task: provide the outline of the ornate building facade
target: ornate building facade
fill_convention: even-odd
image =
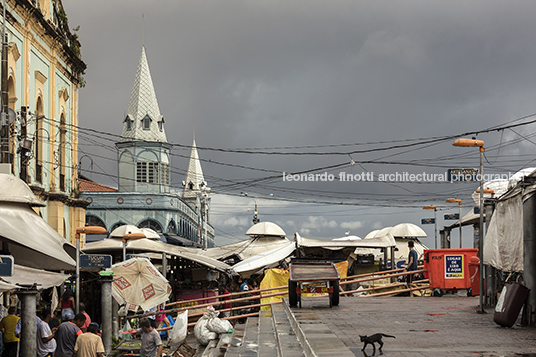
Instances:
[[[86,66],[80,57],[80,45],[76,34],[71,33],[61,0],[7,0],[4,19],[7,41],[7,68],[2,75],[7,87],[8,114],[2,122],[1,139],[1,157],[4,171],[9,171],[27,182],[32,190],[47,205],[39,209],[39,213],[59,234],[74,243],[76,227],[84,226],[86,201],[79,199],[77,176],[78,150],[78,96],[81,78]]]
[[[90,204],[87,209],[86,220],[88,224],[104,226],[109,233],[120,225],[128,224],[153,229],[168,240],[175,240],[182,244],[187,243],[184,238],[198,246],[209,247],[214,246],[214,229],[210,223],[209,210],[210,202],[209,191],[202,172],[195,141],[192,147],[189,165],[182,192],[173,192],[170,188],[170,170],[172,146],[167,140],[164,125],[164,118],[160,112],[144,47],[141,54],[126,116],[123,120],[121,140],[116,144],[118,165],[118,189],[111,188],[93,183],[86,179],[81,180],[82,197]]]

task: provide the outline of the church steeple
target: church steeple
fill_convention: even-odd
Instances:
[[[121,142],[128,141],[140,141],[163,142],[167,143],[167,140],[164,128],[164,119],[160,112],[152,80],[144,47],[143,46],[138,66],[135,80],[130,99],[127,116],[124,118]]]
[[[204,177],[200,162],[196,145],[195,138],[194,138],[192,146],[188,168],[185,179],[183,182],[184,187],[183,192],[183,198],[195,198],[200,193],[202,188],[206,188],[207,184],[204,179]]]

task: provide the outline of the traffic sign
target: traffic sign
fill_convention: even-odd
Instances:
[[[435,218],[423,218],[425,219],[421,219],[421,224],[435,224]]]
[[[444,219],[447,220],[458,220],[459,218],[459,213],[452,213],[450,214],[444,214]]]
[[[448,178],[447,176],[449,182],[465,182],[480,181],[479,174],[478,176],[479,170],[474,168],[459,168],[455,169],[447,169]]]
[[[14,257],[10,255],[0,255],[0,276],[12,276],[13,274],[14,261]]]
[[[90,254],[80,254],[80,268],[83,270],[98,270],[102,269],[111,268],[112,264],[112,255]]]

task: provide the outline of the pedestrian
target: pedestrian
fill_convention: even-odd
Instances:
[[[162,328],[164,324],[168,327],[170,323],[165,314],[165,305],[164,303],[157,306],[158,310],[160,313],[156,315],[155,314],[155,318],[156,328]]]
[[[20,340],[15,334],[15,328],[20,318],[21,317],[16,316],[17,308],[14,304],[8,308],[8,315],[3,318],[0,322],[0,330],[3,335],[3,344],[4,348],[2,353],[2,357],[15,357],[17,356],[19,340]]]
[[[87,332],[87,327],[91,324],[91,320],[90,316],[86,313],[86,308],[84,303],[80,301],[79,306],[79,312],[84,314],[86,318],[84,325],[81,328],[81,329],[83,333]]]
[[[145,317],[140,319],[139,324],[141,329],[137,332],[142,334],[141,341],[140,357],[161,357],[162,351],[162,343],[159,332],[151,326],[151,323],[148,318]]]
[[[418,255],[414,248],[414,241],[410,240],[408,243],[409,253],[408,258],[408,262],[406,267],[405,270],[409,272],[418,270],[417,269],[417,263]],[[414,286],[412,283],[414,274],[407,274],[406,279],[407,283],[410,288]],[[413,292],[411,290],[410,292],[410,296],[413,296]]]
[[[52,357],[56,348],[55,331],[56,333],[57,328],[51,329],[49,325],[49,322],[52,318],[50,307],[45,307],[42,311],[42,317],[41,321],[37,327],[36,336],[37,334],[37,340],[36,351],[37,357]]]
[[[99,326],[96,322],[91,322],[87,328],[87,332],[79,336],[76,341],[72,357],[102,357],[105,351],[101,337],[98,335],[99,331]]]
[[[153,313],[155,313],[159,310],[157,310],[157,306],[155,306],[146,311],[144,311],[144,314],[154,314],[146,317],[149,319],[151,326],[151,327],[156,328],[156,315]]]
[[[249,291],[249,287],[246,281],[242,281],[241,277],[240,279],[239,277],[238,284],[239,282],[240,292]]]
[[[228,309],[232,308],[230,303],[224,303],[224,301],[231,300],[230,293],[225,285],[220,285],[219,288],[219,295],[228,295],[224,297],[222,301],[220,297],[220,308],[223,309]],[[229,311],[225,311],[221,312],[221,316],[225,318],[230,316],[230,310]]]
[[[62,296],[62,298],[60,303],[62,310],[62,322],[71,320],[74,318],[75,304],[73,293],[70,289],[66,289]]]
[[[80,327],[84,325],[85,319],[85,315],[80,313],[75,316],[73,321],[62,322],[55,333],[57,345],[54,357],[72,357],[77,337],[82,334]]]

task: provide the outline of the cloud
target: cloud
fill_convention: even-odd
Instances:
[[[309,216],[307,221],[302,223],[301,228],[305,228],[311,230],[318,230],[322,228],[334,228],[338,226],[338,223],[334,220],[328,220],[324,217],[318,216]]]
[[[225,226],[238,226],[243,227],[248,226],[249,222],[247,221],[249,221],[247,217],[232,217],[227,219],[223,222],[224,227]]]
[[[363,226],[363,222],[361,221],[346,221],[340,223],[340,227],[346,229],[357,229],[362,227]]]

